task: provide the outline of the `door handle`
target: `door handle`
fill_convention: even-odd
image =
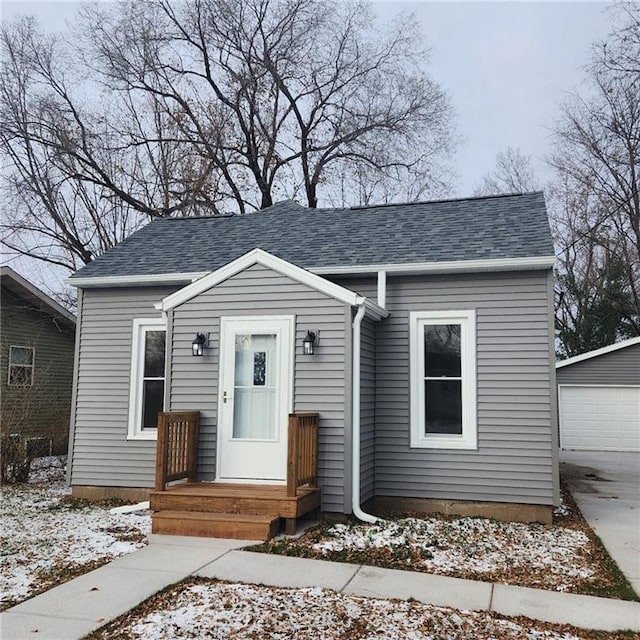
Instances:
[[[226,403],[228,399],[230,399],[227,391],[225,390],[223,393],[223,403]]]

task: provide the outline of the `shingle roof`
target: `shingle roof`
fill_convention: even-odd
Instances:
[[[341,209],[308,209],[288,200],[263,210],[243,215],[191,218],[164,218],[153,221],[76,273],[73,277],[130,276],[211,271],[257,247],[304,268],[336,267],[491,259],[540,257],[554,255],[543,194],[533,193],[418,203],[386,205]]]

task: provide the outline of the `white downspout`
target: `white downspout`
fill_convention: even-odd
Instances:
[[[360,364],[361,342],[361,323],[365,313],[365,307],[363,302],[358,307],[352,326],[352,355],[353,359],[352,366],[352,511],[354,516],[360,520],[372,524],[379,522],[378,518],[363,511],[360,506],[360,432],[361,428],[360,421],[360,389],[361,369]]]

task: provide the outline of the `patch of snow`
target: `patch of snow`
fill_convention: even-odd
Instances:
[[[18,485],[3,488],[2,505],[2,528],[0,535],[2,562],[0,569],[0,604],[15,603],[27,598],[44,585],[57,583],[67,568],[96,561],[107,561],[145,546],[150,529],[150,512],[130,514],[110,514],[107,507],[67,501],[70,490],[60,481],[48,485],[34,484]],[[33,478],[40,482],[42,468],[35,467]]]
[[[452,520],[407,518],[382,522],[374,525],[358,524],[336,524],[327,531],[327,538],[312,545],[312,549],[323,554],[353,550],[387,549],[391,552],[402,551],[408,564],[420,563],[428,572],[450,574],[460,571],[487,574],[498,571],[502,573],[543,571],[555,581],[559,590],[566,590],[573,578],[585,579],[595,574],[585,561],[582,551],[589,540],[584,532],[568,528],[502,522],[481,518],[460,518]]]
[[[102,638],[122,636],[139,640],[183,640],[196,638],[235,639],[258,639],[335,640],[352,637],[367,639],[400,640],[450,638],[552,640],[579,640],[576,636],[544,629],[542,624],[531,628],[481,612],[466,612],[409,601],[385,600],[344,595],[318,588],[290,589],[213,582],[208,584],[182,586],[163,597],[154,610],[133,620],[129,618],[115,628],[107,627]]]

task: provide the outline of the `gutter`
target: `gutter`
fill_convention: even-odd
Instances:
[[[352,356],[353,360],[352,365],[352,509],[353,515],[361,521],[374,524],[380,519],[361,510],[360,501],[360,389],[361,371],[360,364],[361,342],[361,323],[366,311],[365,304],[361,303],[358,307],[352,326]]]

